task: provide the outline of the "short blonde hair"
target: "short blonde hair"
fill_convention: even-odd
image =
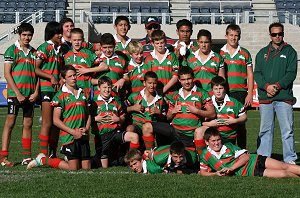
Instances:
[[[143,45],[137,41],[131,41],[128,45],[128,52],[131,54],[138,52],[143,52]]]
[[[124,157],[124,162],[128,165],[135,160],[140,161],[144,158],[143,157],[140,151],[138,150],[131,150],[129,151],[128,151]]]

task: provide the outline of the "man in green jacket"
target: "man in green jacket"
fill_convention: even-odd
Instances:
[[[292,46],[283,41],[284,33],[284,26],[279,23],[274,23],[269,26],[269,30],[271,41],[268,45],[260,50],[256,57],[254,76],[256,82],[258,86],[258,92],[259,98],[261,119],[257,153],[261,155],[271,157],[274,131],[274,119],[276,114],[278,119],[281,131],[283,150],[283,158],[286,163],[295,164],[295,160],[297,160],[297,156],[294,147],[293,111],[292,105],[295,104],[295,100],[292,89],[294,80],[295,80],[297,72],[297,53]]]

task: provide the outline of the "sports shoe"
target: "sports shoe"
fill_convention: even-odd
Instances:
[[[296,165],[295,161],[291,161],[293,160],[286,162],[287,164]]]
[[[47,156],[44,155],[46,154],[40,153],[39,153],[35,159],[28,163],[30,164],[27,165],[27,169],[29,169],[43,165],[41,159]]]
[[[28,165],[32,160],[32,158],[27,158],[23,159],[23,161],[21,163],[21,165]]]
[[[15,164],[11,162],[6,158],[8,157],[0,156],[1,167],[2,166],[9,167],[13,167],[14,165]]]

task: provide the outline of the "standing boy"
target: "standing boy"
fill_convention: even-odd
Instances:
[[[250,107],[252,103],[253,99],[253,92],[254,80],[253,73],[252,60],[251,55],[248,50],[244,48],[239,45],[239,41],[241,37],[241,28],[237,25],[231,24],[226,27],[226,36],[227,44],[222,47],[220,53],[223,56],[225,65],[227,80],[229,87],[229,95],[244,104],[245,108]],[[247,141],[246,140],[246,128],[245,124],[240,124],[238,128],[238,132],[237,141],[238,146],[242,148],[246,148]]]
[[[88,132],[91,122],[91,118],[88,107],[88,94],[84,92],[84,90],[78,87],[76,83],[76,71],[74,67],[67,65],[62,68],[60,73],[64,83],[61,90],[56,93],[51,103],[54,108],[53,117],[54,125],[60,129],[60,140],[62,144],[61,153],[67,157],[68,161],[57,158],[52,158],[46,157],[44,153],[40,153],[37,157],[28,164],[27,169],[43,165],[47,165],[56,168],[67,170],[90,169],[91,166],[90,155],[89,137]]]
[[[6,166],[10,167],[15,165],[8,160],[9,150],[8,151],[12,131],[20,108],[23,108],[23,128],[22,135],[23,157],[22,165],[27,165],[31,160],[32,127],[33,120],[34,104],[38,96],[38,90],[37,79],[35,73],[35,55],[36,51],[29,43],[31,42],[34,32],[33,26],[27,23],[23,23],[18,27],[19,40],[17,41],[7,49],[4,55],[5,62],[4,67],[4,76],[8,85],[7,99],[8,107],[8,113],[4,127],[2,137],[2,149],[0,155],[1,166]]]

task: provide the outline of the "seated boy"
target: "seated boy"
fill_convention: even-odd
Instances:
[[[139,149],[139,144],[138,135],[133,132],[121,132],[121,126],[124,122],[125,116],[121,103],[113,97],[111,96],[112,88],[112,80],[106,76],[102,76],[99,80],[98,85],[99,91],[99,95],[92,102],[92,115],[94,120],[92,133],[95,135],[95,140],[96,154],[100,159],[99,164],[101,163],[103,168],[107,168],[109,164],[109,156],[111,149],[113,143],[121,144],[126,142],[130,142],[130,149]]]
[[[73,66],[66,65],[61,70],[61,76],[65,84],[63,85],[61,90],[56,93],[51,103],[54,107],[53,118],[54,125],[61,129],[60,134],[60,140],[62,144],[61,152],[67,157],[68,161],[56,158],[50,158],[45,156],[45,154],[41,153],[33,160],[28,164],[27,169],[43,165],[47,165],[56,168],[67,170],[90,169],[91,165],[90,156],[90,151],[88,130],[91,123],[91,119],[88,108],[88,96],[82,89],[77,87],[76,80],[76,70]]]
[[[84,35],[83,31],[79,28],[75,28],[71,30],[71,40],[72,48],[64,55],[64,59],[65,65],[71,65],[75,68],[76,68],[78,76],[77,79],[77,85],[81,88],[88,94],[92,91],[90,90],[91,86],[90,79],[91,81],[91,75],[96,72],[108,71],[109,69],[107,65],[98,58],[96,54],[91,51],[87,49],[82,47],[82,44],[84,40]]]
[[[222,144],[221,137],[220,133],[214,128],[208,128],[204,135],[205,143],[208,147],[203,150],[203,152],[200,156],[200,169],[199,173],[203,176],[215,176],[213,175],[222,176],[232,175],[247,176],[259,176],[280,178],[287,177],[300,177],[300,166],[288,164],[268,157],[255,154],[248,154],[247,150],[235,146],[231,143]]]
[[[171,144],[172,145],[167,145],[156,148],[150,151],[146,151],[144,155],[143,154],[144,160],[139,153],[138,155],[136,151],[134,155],[133,151],[127,153],[124,159],[125,161],[130,167],[134,172],[141,173],[141,172],[146,173],[163,173],[161,172],[168,173],[190,173],[194,171],[197,160],[196,153],[192,151],[185,148],[183,143],[178,141]]]
[[[217,119],[209,121],[203,122],[203,126],[212,127],[216,127],[220,133],[225,143],[226,142],[230,142],[235,145],[237,134],[237,128],[240,123],[244,123],[247,119],[247,116],[244,107],[244,105],[235,99],[230,97],[226,94],[226,81],[222,76],[217,76],[212,79],[211,84],[213,92],[212,100],[215,110],[217,114]]]

